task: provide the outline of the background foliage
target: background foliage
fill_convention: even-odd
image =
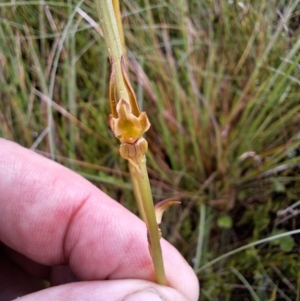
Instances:
[[[137,1],[125,0],[121,3],[131,76],[140,104],[148,113],[152,126],[147,134],[150,150],[148,157],[149,172],[156,201],[173,196],[181,196],[183,207],[170,209],[164,218],[163,229],[164,236],[177,247],[198,274],[201,285],[201,300],[300,300],[299,235],[289,235],[260,244],[259,240],[298,229],[300,152],[300,92],[299,88],[300,8],[299,1],[273,0],[216,1],[176,0],[159,1],[149,0]],[[128,208],[136,212],[126,164],[118,155],[118,143],[108,127],[108,63],[93,1],[22,1],[0,2],[0,135],[17,142],[65,165],[87,178]],[[227,257],[226,252],[251,244],[242,251]]]

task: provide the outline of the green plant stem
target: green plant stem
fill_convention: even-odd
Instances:
[[[156,220],[151,190],[146,164],[146,160],[145,155],[144,157],[139,167],[140,167],[142,175],[137,174],[137,169],[133,166],[131,166],[131,171],[133,171],[133,177],[138,186],[139,192],[141,196],[142,200],[142,206],[144,214],[145,222],[147,226],[148,234],[149,251],[153,260],[154,268],[156,276],[156,280],[158,284],[166,285],[167,283],[164,268],[162,256],[162,252],[160,242],[160,235],[158,230],[158,226]],[[131,165],[131,163],[128,164]]]
[[[230,268],[230,269],[238,278],[245,286],[249,291],[254,301],[260,301],[260,299],[256,293],[251,285],[241,273],[233,267]]]
[[[205,228],[206,210],[206,206],[205,204],[201,204],[200,207],[200,217],[199,228],[196,252],[194,268],[194,271],[198,270],[201,262],[202,252],[205,233]]]
[[[146,224],[148,232],[149,251],[152,258],[157,283],[164,285],[168,284],[167,283],[164,268],[160,240],[160,236],[156,220],[152,195],[146,164],[145,155],[139,167],[141,171],[141,175],[134,165],[133,167],[129,161],[130,172],[135,194],[140,212],[140,213]],[[129,95],[124,80],[121,68],[121,59],[124,55],[122,47],[114,11],[112,1],[108,0],[95,0],[100,21],[101,28],[102,28],[106,45],[111,62],[114,66],[118,99],[123,98],[129,102]]]
[[[134,176],[134,172],[135,168],[132,164],[128,163],[129,167],[131,179],[134,195],[138,206],[138,210],[141,218],[143,221],[146,221],[145,212],[144,212],[142,196],[141,195],[138,182],[136,178],[136,176]]]
[[[300,233],[300,228],[296,230],[290,231],[276,235],[265,238],[248,244],[228,252],[214,259],[201,267],[195,271],[197,274],[200,273],[218,262],[224,259],[237,253],[264,243],[267,243],[273,240],[281,238],[287,236],[291,236]]]
[[[99,17],[101,29],[102,29],[109,57],[112,61],[115,67],[116,85],[119,99],[124,98],[125,100],[129,100],[129,96],[123,78],[121,68],[121,59],[124,55],[116,21],[112,1],[104,0],[95,0]]]
[[[113,6],[116,19],[117,23],[118,30],[122,47],[123,53],[125,57],[126,55],[126,47],[124,34],[123,29],[122,20],[121,16],[120,5],[119,0],[113,0]]]

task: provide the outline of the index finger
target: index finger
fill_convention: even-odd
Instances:
[[[145,224],[134,215],[83,178],[60,165],[44,158],[14,143],[0,139],[0,213],[0,240],[12,248],[32,259],[43,264],[50,265],[68,263],[76,275],[82,280],[113,279],[126,279],[133,278],[154,281],[154,276],[152,264],[147,245]],[[162,239],[162,245],[165,267],[169,285],[178,290],[192,300],[196,300],[198,295],[198,282],[192,270],[181,256],[176,249]]]

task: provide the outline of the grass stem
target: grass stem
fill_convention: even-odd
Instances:
[[[218,262],[224,259],[237,253],[264,243],[267,243],[273,240],[274,240],[287,236],[291,236],[300,233],[300,228],[296,230],[286,232],[276,235],[265,238],[248,244],[228,252],[218,257],[204,265],[195,271],[197,274],[200,273]]]
[[[206,206],[205,204],[201,204],[200,207],[200,214],[199,231],[198,236],[196,253],[194,267],[194,271],[196,271],[200,266],[202,255],[204,238],[205,234],[205,228],[206,210]]]

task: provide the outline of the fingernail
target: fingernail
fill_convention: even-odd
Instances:
[[[150,290],[136,292],[129,295],[124,298],[123,301],[165,301],[165,300],[157,291],[153,289],[148,289]]]

